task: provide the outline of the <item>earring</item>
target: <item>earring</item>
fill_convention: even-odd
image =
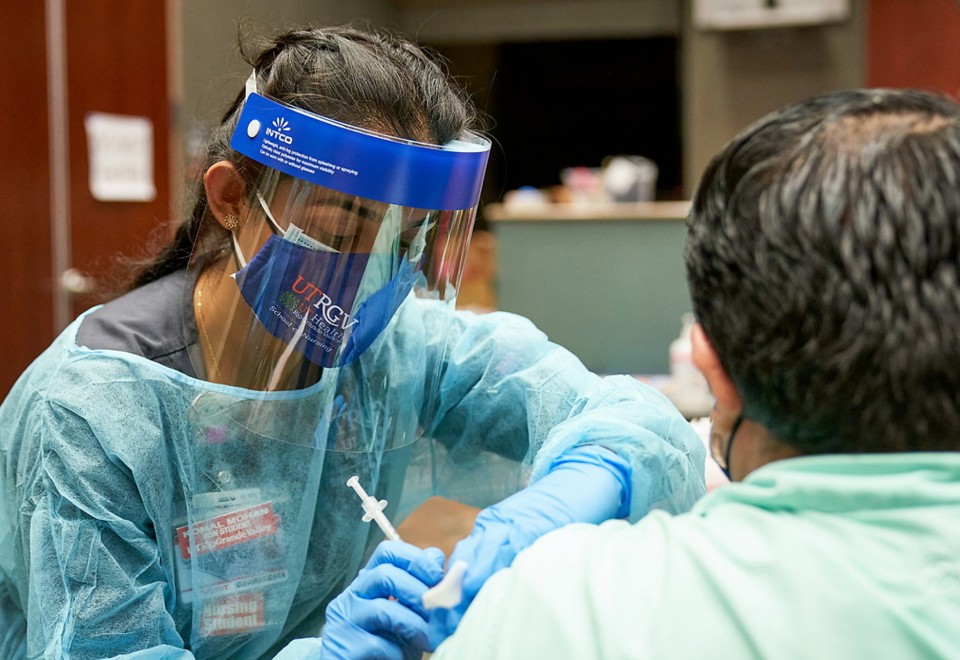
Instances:
[[[229,231],[234,231],[238,226],[238,216],[231,214],[226,214],[223,218],[223,224],[225,228]]]

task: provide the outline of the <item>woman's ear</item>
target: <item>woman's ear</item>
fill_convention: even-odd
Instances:
[[[742,402],[736,387],[720,362],[715,350],[701,325],[697,322],[691,331],[692,357],[694,364],[703,374],[717,403],[717,407],[738,411],[742,409]]]
[[[234,164],[228,161],[218,161],[208,168],[204,175],[204,184],[208,206],[220,224],[229,231],[233,231],[238,227],[239,219],[244,216],[246,209],[246,184]]]

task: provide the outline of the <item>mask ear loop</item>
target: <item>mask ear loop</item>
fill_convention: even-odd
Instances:
[[[235,232],[231,231],[230,233],[231,237],[231,241],[232,247],[236,261],[239,266],[238,270],[242,269],[247,266],[247,262],[245,260],[239,247]]]
[[[255,194],[260,205],[267,219],[268,226],[275,235],[283,236],[284,232],[273,216],[266,201],[259,190]],[[241,268],[245,267],[247,264],[241,253],[238,242],[236,238],[235,232],[231,232],[231,237],[234,254]]]
[[[279,225],[273,216],[268,205],[261,192],[257,189],[256,196],[266,217],[272,232],[277,235],[284,235],[284,230]]]
[[[728,440],[724,458],[724,466],[721,468],[728,480],[732,480],[730,473],[730,461],[732,452],[732,448],[735,436],[745,418],[742,411],[737,416],[731,429]]]

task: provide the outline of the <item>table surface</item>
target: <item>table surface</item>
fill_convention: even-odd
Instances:
[[[605,202],[542,203],[507,205],[501,203],[485,205],[483,212],[485,220],[493,222],[611,220],[636,221],[651,220],[662,221],[667,220],[684,221],[689,212],[690,201],[664,201],[627,203]]]
[[[429,499],[411,513],[396,529],[400,536],[405,542],[422,548],[437,547],[448,557],[458,541],[466,537],[472,531],[476,517],[481,509],[436,496]]]

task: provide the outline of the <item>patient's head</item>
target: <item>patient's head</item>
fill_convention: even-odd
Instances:
[[[689,221],[686,266],[695,313],[742,401],[744,416],[765,426],[771,435],[805,453],[960,449],[960,108],[951,100],[922,92],[899,90],[855,90],[827,94],[782,109],[763,118],[734,139],[708,166],[696,195]]]

